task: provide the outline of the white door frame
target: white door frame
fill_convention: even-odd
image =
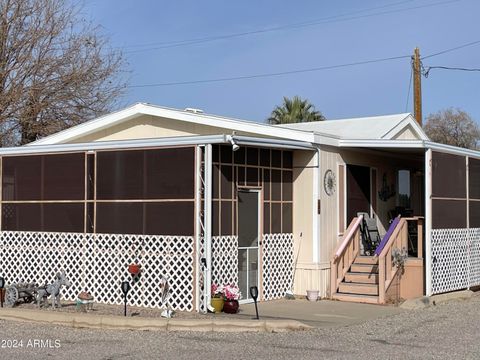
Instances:
[[[248,249],[257,249],[257,257],[258,265],[257,274],[258,300],[260,300],[261,296],[261,284],[260,280],[261,264],[260,254],[261,238],[262,231],[261,230],[261,223],[262,217],[261,211],[262,199],[261,197],[262,193],[261,189],[251,188],[244,188],[240,187],[236,192],[245,192],[256,193],[258,199],[257,212],[258,216],[257,225],[258,234],[256,247],[238,247],[238,250],[247,250],[247,267],[249,262],[248,259],[249,258]],[[252,298],[246,298],[251,295],[249,294],[242,294],[242,299],[238,302],[241,304],[250,303],[254,302]],[[247,268],[247,280],[248,292],[249,290],[249,272]],[[240,214],[238,210],[238,202],[237,204],[237,224],[239,224],[238,217],[239,219]],[[238,268],[237,271],[238,274]]]

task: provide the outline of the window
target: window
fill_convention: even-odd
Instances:
[[[398,170],[398,207],[408,208],[412,207],[411,206],[411,185],[410,170]]]

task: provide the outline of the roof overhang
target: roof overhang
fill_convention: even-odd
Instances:
[[[31,143],[27,146],[36,145],[59,144],[75,140],[77,139],[119,124],[143,115],[147,115],[208,126],[222,128],[226,128],[235,131],[256,134],[269,137],[309,142],[314,142],[315,136],[313,133],[306,131],[287,129],[254,122],[223,117],[174,109],[165,108],[147,104],[139,103],[125,109],[109,114],[62,131]]]
[[[107,150],[145,148],[160,147],[183,146],[190,146],[213,144],[230,144],[230,139],[231,135],[221,134],[217,135],[191,136],[148,139],[132,140],[103,141],[84,143],[41,145],[0,148],[0,156],[40,154],[51,153],[92,151],[99,150]],[[233,139],[238,145],[263,147],[281,149],[313,150],[316,149],[311,143],[291,140],[287,141],[274,139],[239,136],[234,136]]]

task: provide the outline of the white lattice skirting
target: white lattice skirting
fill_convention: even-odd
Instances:
[[[9,284],[20,280],[42,284],[53,281],[55,273],[61,269],[65,270],[67,277],[72,283],[71,287],[63,290],[63,297],[68,300],[75,300],[79,292],[86,290],[92,293],[96,302],[108,304],[123,304],[120,282],[131,278],[127,271],[127,266],[137,258],[142,266],[142,271],[138,282],[132,283],[132,289],[129,293],[129,305],[158,308],[162,307],[158,287],[162,275],[168,276],[172,294],[168,304],[174,309],[190,311],[194,309],[194,238],[185,236],[93,234],[37,232],[0,232],[0,271]]]
[[[264,300],[270,300],[284,297],[287,290],[291,289],[293,282],[294,263],[293,240],[293,234],[289,233],[280,233],[276,234],[263,234],[263,249],[262,266],[263,272],[262,280]]]
[[[432,230],[431,235],[432,282],[432,292],[434,294],[463,289],[474,286],[480,285],[480,228],[464,229],[436,229]]]
[[[219,284],[227,284],[238,285],[238,236],[217,236],[212,238],[212,283]]]

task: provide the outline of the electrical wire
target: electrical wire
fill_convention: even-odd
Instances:
[[[279,72],[258,74],[239,76],[208,79],[204,79],[188,81],[183,81],[159,83],[132,85],[126,87],[128,88],[160,87],[182,85],[197,84],[221,82],[261,78],[283,76],[293,74],[312,72],[349,67],[382,62],[407,58],[411,58],[411,55],[400,55],[402,56],[397,56],[349,63],[326,66],[294,70]]]
[[[426,69],[423,73],[423,74],[426,78],[428,77],[431,70],[434,69],[452,70],[459,71],[476,72],[480,72],[480,68],[468,68],[456,67],[436,66],[430,66],[426,68]]]
[[[467,47],[472,46],[478,44],[480,44],[480,40],[475,41],[471,42],[462,45],[451,48],[435,53],[425,56],[421,58],[423,60],[429,58],[447,53],[461,49]]]
[[[298,23],[251,31],[201,38],[197,38],[177,41],[168,43],[162,43],[165,45],[149,47],[142,49],[124,51],[125,54],[129,54],[179,47],[188,46],[197,44],[210,42],[241,37],[257,34],[277,31],[282,30],[296,29],[301,27],[314,26],[323,24],[339,22],[371,17],[376,16],[396,13],[442,5],[458,2],[463,0],[448,0],[433,3],[400,9],[386,11],[369,14],[355,16],[345,17],[346,15],[338,15],[333,17],[314,20],[308,22]],[[340,19],[333,19],[338,17],[344,17]],[[358,11],[363,12],[368,10]]]
[[[405,112],[408,112],[409,101],[410,97],[411,90],[413,77],[413,62],[412,60],[411,67],[410,76],[408,89],[406,101]]]
[[[125,50],[131,48],[148,47],[164,45],[171,45],[187,43],[198,41],[215,40],[222,39],[224,36],[227,37],[243,36],[256,34],[299,27],[315,25],[317,22],[336,19],[361,13],[390,7],[412,2],[417,0],[406,0],[397,2],[376,7],[366,8],[361,10],[317,19],[308,21],[288,24],[274,27],[230,34],[199,38],[194,38],[181,40],[162,42],[158,42],[125,46],[120,48]]]

